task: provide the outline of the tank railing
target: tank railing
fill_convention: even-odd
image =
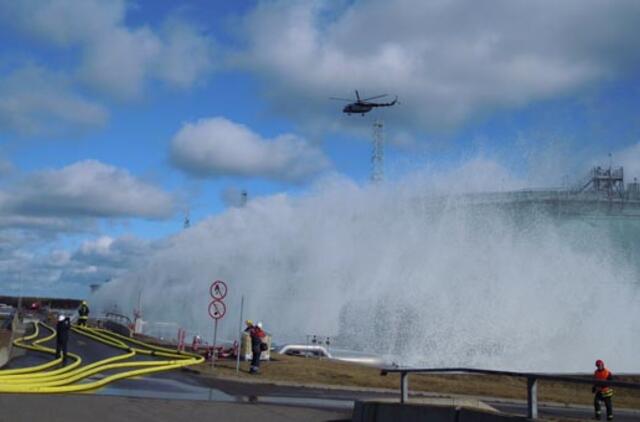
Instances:
[[[117,322],[123,322],[127,324],[131,324],[132,322],[130,318],[128,316],[113,312],[107,312],[103,315],[105,315],[104,319],[111,320]]]
[[[554,381],[561,382],[617,387],[640,390],[640,384],[620,381],[598,381],[592,378],[562,375],[556,375],[541,373],[517,372],[508,371],[488,370],[469,368],[383,368],[380,375],[385,376],[390,373],[400,373],[400,403],[407,403],[409,395],[409,389],[408,374],[413,373],[440,374],[449,373],[491,375],[495,375],[525,378],[527,379],[527,417],[531,419],[537,419],[538,415],[538,380]]]

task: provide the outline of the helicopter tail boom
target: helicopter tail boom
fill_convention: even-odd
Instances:
[[[388,107],[393,106],[396,104],[397,104],[398,97],[396,96],[394,100],[392,102],[386,103],[370,103],[371,106],[376,107]]]

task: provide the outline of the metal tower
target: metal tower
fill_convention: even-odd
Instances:
[[[248,199],[248,195],[247,191],[243,189],[241,192],[240,205],[240,207],[245,207]]]
[[[184,229],[188,229],[190,226],[190,213],[188,209],[185,213],[184,219],[183,226]]]
[[[373,134],[371,162],[371,181],[374,183],[379,183],[383,181],[384,177],[384,125],[382,119],[376,119],[373,124]]]
[[[610,198],[614,196],[623,196],[624,192],[624,172],[623,167],[615,168],[609,167],[608,169],[597,166],[590,171],[588,177],[579,190],[581,192],[590,191],[592,192],[603,193]]]

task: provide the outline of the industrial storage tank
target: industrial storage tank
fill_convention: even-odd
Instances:
[[[630,200],[640,200],[640,183],[638,183],[636,178],[634,178],[634,182],[630,183],[627,184],[627,188],[626,190],[627,194],[627,198]]]

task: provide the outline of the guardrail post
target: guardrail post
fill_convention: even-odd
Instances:
[[[533,419],[538,419],[538,404],[537,387],[538,383],[536,377],[527,377],[527,387],[528,395],[527,393],[528,401],[527,399],[528,418]]]
[[[401,403],[406,403],[408,400],[408,373],[406,372],[401,372]]]

